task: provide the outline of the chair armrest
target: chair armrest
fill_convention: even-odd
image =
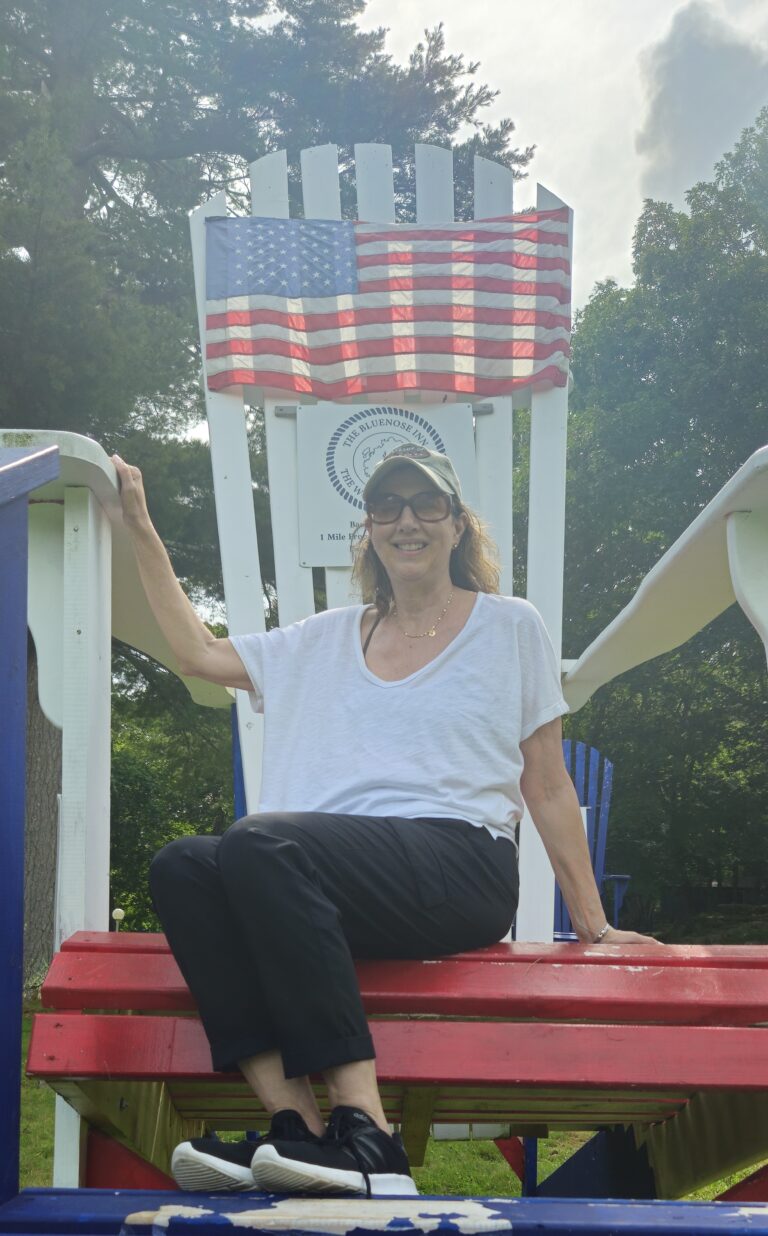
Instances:
[[[738,599],[768,649],[768,572],[764,569],[768,547],[768,446],[755,452],[717,494],[642,581],[631,601],[590,645],[564,677],[563,692],[573,711],[581,707],[601,685],[639,664],[681,645]]]
[[[112,635],[158,661],[181,679],[197,703],[214,707],[230,707],[234,697],[228,689],[180,674],[177,662],[148,605],[140,580],[129,536],[123,524],[121,507],[114,466],[100,445],[89,437],[69,432],[1,430],[0,447],[59,447],[60,473],[57,479],[34,491],[34,500],[38,503],[61,503],[66,488],[82,487],[90,490],[109,519],[111,530],[112,614]],[[55,676],[60,672],[61,650],[60,637],[52,643],[46,636],[47,626],[35,622],[36,615],[31,605],[29,618],[37,648],[41,698],[46,713],[56,725],[62,722],[43,701],[46,691],[46,678]],[[50,543],[47,556],[55,552],[55,546]]]

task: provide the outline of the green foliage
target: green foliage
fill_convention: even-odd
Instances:
[[[169,841],[184,834],[222,833],[234,820],[231,781],[230,720],[228,711],[197,708],[178,680],[165,671],[144,665],[138,673],[127,661],[121,663],[123,689],[116,697],[113,725],[111,800],[112,846],[111,902],[125,911],[125,930],[160,930],[148,896],[147,873],[152,856]],[[144,687],[151,673],[151,689]]]
[[[575,656],[625,605],[647,571],[766,436],[768,297],[768,108],[716,169],[713,182],[696,186],[688,195],[689,213],[675,211],[666,203],[647,202],[636,229],[634,249],[636,286],[624,290],[611,281],[598,286],[578,321],[574,343],[574,391],[570,463],[566,587],[566,655]],[[685,647],[637,668],[603,690],[569,722],[569,731],[601,747],[616,763],[616,784],[608,866],[633,873],[629,910],[638,925],[651,926],[660,906],[673,904],[677,890],[718,883],[768,887],[765,751],[768,747],[768,690],[762,645],[742,613],[732,608]]]
[[[0,71],[5,89],[0,107],[0,237],[0,364],[6,377],[0,397],[0,424],[77,430],[109,442],[124,424],[164,440],[200,419],[197,336],[186,213],[217,189],[228,188],[242,206],[248,161],[285,145],[292,161],[292,191],[296,197],[298,150],[328,140],[339,142],[348,169],[353,142],[385,140],[393,143],[399,196],[406,202],[412,197],[413,143],[420,140],[449,141],[468,131],[461,153],[460,199],[469,193],[469,156],[476,151],[498,157],[520,172],[533,153],[511,149],[512,121],[483,125],[483,115],[495,94],[474,79],[478,67],[447,51],[441,28],[428,33],[404,67],[394,64],[384,49],[384,31],[360,32],[355,23],[365,0],[217,0],[217,4],[82,0],[26,0],[0,12]],[[343,185],[349,203],[351,177]]]

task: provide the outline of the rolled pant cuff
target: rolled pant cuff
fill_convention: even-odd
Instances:
[[[311,1043],[282,1048],[283,1065],[286,1078],[292,1078],[321,1072],[327,1069],[357,1061],[375,1058],[375,1051],[371,1035],[368,1033],[321,1044]]]
[[[238,1062],[249,1057],[277,1049],[278,1044],[260,1039],[253,1035],[240,1039],[234,1039],[218,1044],[210,1043],[213,1072],[235,1073],[240,1072]]]

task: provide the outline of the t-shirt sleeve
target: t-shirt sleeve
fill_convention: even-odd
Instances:
[[[255,709],[258,713],[263,711],[263,694],[264,671],[263,656],[265,635],[261,633],[241,635],[230,635],[229,639],[239,656],[251,680],[253,687],[252,695]]]
[[[560,683],[560,674],[554,649],[541,616],[533,606],[526,602],[526,611],[521,623],[518,636],[521,680],[521,741],[527,739],[541,726],[568,712],[569,708],[563,696]]]

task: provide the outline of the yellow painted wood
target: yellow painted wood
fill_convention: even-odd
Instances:
[[[207,1123],[199,1118],[183,1118],[176,1109],[164,1082],[115,1081],[75,1081],[62,1078],[52,1083],[54,1089],[65,1098],[89,1124],[114,1138],[162,1171],[169,1172],[171,1152],[180,1141],[203,1135]]]
[[[401,1134],[408,1158],[413,1166],[421,1166],[424,1161],[438,1091],[436,1087],[409,1087],[405,1094],[402,1111]]]
[[[656,1182],[658,1196],[672,1199],[681,1197],[730,1173],[752,1166],[768,1156],[768,1104],[764,1093],[722,1092],[707,1091],[694,1094],[689,1103],[670,1119],[646,1129],[634,1126],[637,1143],[646,1145]]]

